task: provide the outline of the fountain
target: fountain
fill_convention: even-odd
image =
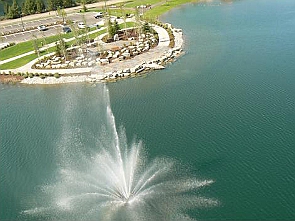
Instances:
[[[99,148],[98,152],[86,155],[80,157],[77,166],[73,167],[73,162],[62,165],[59,172],[56,183],[52,185],[46,185],[42,188],[45,195],[50,197],[50,200],[43,201],[43,206],[23,211],[22,215],[37,217],[38,219],[71,220],[116,220],[120,221],[129,220],[193,220],[186,214],[187,210],[202,206],[212,206],[217,204],[217,201],[197,196],[197,190],[212,183],[212,180],[208,180],[200,181],[194,178],[187,177],[186,173],[174,160],[158,158],[149,163],[141,141],[133,141],[129,146],[128,144],[125,132],[122,126],[118,133],[115,123],[115,119],[110,107],[107,89],[103,89],[107,100],[107,105],[104,113],[107,121],[100,134],[98,144]]]

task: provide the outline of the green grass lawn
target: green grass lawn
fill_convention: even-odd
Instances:
[[[10,62],[0,65],[0,70],[11,69],[19,68],[20,67],[37,58],[37,55],[35,54],[30,54],[32,55],[28,55],[24,57],[20,58]]]
[[[167,12],[173,8],[174,8],[183,4],[193,2],[198,2],[198,0],[171,0],[167,1],[163,1],[163,4],[160,5],[151,9],[146,12],[145,11],[144,17],[153,18],[157,18],[161,15]]]
[[[34,46],[33,40],[29,40],[31,41],[23,42],[19,43],[15,45],[2,50],[0,50],[0,60],[2,61],[19,55],[32,51],[34,51]],[[39,38],[37,39],[38,47],[41,47],[41,41],[43,45],[44,44],[49,44],[58,40],[59,38],[59,36],[55,35],[57,36],[52,36],[45,38]],[[63,34],[64,39],[65,38],[69,38],[73,37],[73,34],[71,33],[67,33],[69,34]]]
[[[38,56],[34,53],[12,61],[10,62],[5,63],[1,65],[0,66],[0,70],[13,69],[21,67],[33,60],[37,58]],[[55,51],[55,47],[52,47],[48,49],[48,52],[47,50],[41,53],[40,52],[40,56],[42,56]]]
[[[159,2],[159,0],[134,0],[136,1],[129,2],[125,4],[124,3],[124,7],[129,8],[135,8],[136,6],[145,5],[151,5],[155,4]]]

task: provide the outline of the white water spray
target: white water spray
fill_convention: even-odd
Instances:
[[[43,205],[23,212],[24,216],[34,216],[39,219],[62,220],[117,220],[121,221],[130,220],[193,220],[186,214],[187,210],[194,209],[201,206],[210,206],[218,204],[215,200],[199,197],[197,194],[197,190],[212,183],[212,181],[200,181],[194,178],[187,178],[187,175],[183,174],[173,160],[169,159],[155,159],[149,163],[144,152],[142,142],[134,142],[129,145],[123,127],[118,133],[115,121],[115,119],[110,107],[108,91],[105,87],[103,91],[106,102],[106,107],[104,113],[106,121],[104,128],[101,132],[99,139],[98,151],[89,157],[85,156],[78,158],[77,166],[72,165],[76,163],[71,159],[63,159],[69,163],[65,163],[60,169],[56,184],[50,185],[44,185],[43,192],[47,200],[43,200]]]

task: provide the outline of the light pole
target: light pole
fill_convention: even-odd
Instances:
[[[22,25],[22,31],[25,31],[24,24],[22,18],[22,12],[20,12],[20,17]]]

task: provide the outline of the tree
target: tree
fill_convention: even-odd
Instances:
[[[27,15],[28,13],[26,7],[25,2],[23,2],[21,8],[21,12],[23,15]]]
[[[55,0],[47,0],[47,9],[48,11],[52,11],[56,9],[55,4]]]
[[[67,61],[67,46],[64,40],[62,35],[60,34],[58,35],[59,39],[57,46],[57,49],[59,45],[59,54],[64,56]]]
[[[40,52],[38,44],[38,40],[36,36],[35,35],[31,36],[33,37],[33,45],[35,53],[36,54],[38,55],[38,60],[40,60]]]
[[[65,20],[67,16],[67,15],[64,9],[61,9],[59,6],[57,9],[57,13],[61,18],[62,16],[63,22],[63,24],[65,24]]]
[[[4,2],[4,9],[3,7],[4,11],[4,15],[6,15],[7,16],[9,12],[9,7],[10,7],[7,2]]]
[[[33,0],[25,0],[25,1],[22,8],[22,12],[26,15],[35,14],[36,12],[36,2]]]
[[[36,12],[36,4],[35,0],[28,0],[29,4],[29,6],[28,4],[29,14],[35,14]]]
[[[89,44],[90,42],[89,35],[88,31],[89,33],[89,27],[88,27],[86,19],[84,13],[82,16],[83,23],[85,24],[86,28],[82,29],[82,41],[86,43],[86,40]]]
[[[70,26],[72,30],[73,35],[75,39],[74,41],[74,45],[76,45],[80,47],[81,49],[82,45],[82,40],[79,36],[80,32],[79,34],[79,31],[76,26],[72,23],[71,25],[70,23]],[[80,52],[80,50],[77,51]]]
[[[116,33],[113,25],[109,17],[107,23],[108,37],[109,39],[113,39],[113,38]]]
[[[55,0],[55,9],[59,8],[63,8],[63,0]]]
[[[82,11],[85,12],[87,11],[86,2],[86,0],[81,0],[82,7]]]
[[[66,20],[67,15],[65,10],[63,9],[62,8],[61,15],[63,19],[63,23],[66,23],[65,18]]]
[[[36,12],[38,13],[42,13],[44,11],[45,7],[44,2],[41,0],[36,0]]]
[[[115,20],[113,24],[110,19],[109,17],[108,22],[108,28],[107,26],[108,32],[108,37],[109,39],[113,39],[115,34],[120,30],[120,27],[117,21]]]
[[[139,12],[139,10],[136,6],[135,11],[135,20],[137,28],[138,35],[142,34],[141,33],[141,24]]]
[[[13,2],[11,6],[9,8],[8,16],[6,17],[11,18],[12,18],[12,19],[20,17],[19,8],[18,4],[17,4],[16,0],[13,0]]]
[[[56,54],[56,55],[61,56],[61,50],[59,42],[54,43],[56,44],[56,52],[55,50]]]
[[[151,31],[151,27],[149,26],[148,22],[145,22],[142,26],[142,32],[145,33],[150,32]]]
[[[63,4],[64,8],[72,7],[74,4],[73,5],[73,0],[63,0]]]
[[[45,46],[47,53],[49,53],[49,51],[47,45],[46,38],[44,32],[42,32],[42,36],[43,48]]]

